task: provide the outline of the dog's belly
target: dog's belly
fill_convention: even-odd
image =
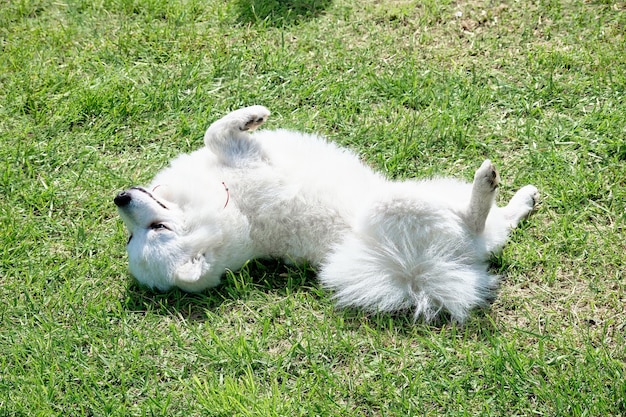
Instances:
[[[298,197],[287,199],[278,199],[270,203],[240,207],[248,219],[250,227],[250,238],[263,256],[282,258],[287,261],[296,262],[307,261],[313,264],[319,264],[324,260],[332,246],[339,241],[349,227],[345,215],[330,206]]]

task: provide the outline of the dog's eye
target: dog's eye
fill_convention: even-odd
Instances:
[[[131,241],[133,237],[132,233],[131,236],[130,234],[127,241],[127,245],[130,244]]]
[[[166,224],[154,222],[156,223],[152,223],[149,227],[150,229],[155,230],[170,229],[165,225]]]

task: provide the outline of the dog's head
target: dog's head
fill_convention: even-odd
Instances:
[[[211,268],[212,260],[211,246],[219,245],[221,233],[217,225],[200,224],[184,207],[164,197],[166,193],[162,192],[158,195],[140,187],[134,187],[118,193],[114,200],[120,215],[130,234],[127,243],[130,271],[139,282],[149,287],[164,291],[176,286],[187,291],[198,291],[218,284],[221,273]]]

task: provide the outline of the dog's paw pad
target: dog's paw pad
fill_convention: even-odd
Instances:
[[[270,113],[268,109],[262,106],[257,105],[242,109],[243,114],[242,121],[242,125],[240,126],[240,130],[245,131],[253,131],[263,124],[267,119],[269,117]]]
[[[242,129],[244,131],[252,131],[254,130],[264,123],[266,119],[265,117],[257,117],[259,118],[252,119],[245,123]]]
[[[498,187],[500,180],[499,175],[495,167],[490,160],[485,160],[482,164],[480,168],[476,171],[474,179],[477,183],[487,188],[491,191],[493,191]]]

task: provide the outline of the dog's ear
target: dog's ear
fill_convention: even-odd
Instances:
[[[207,273],[209,272],[210,268],[210,264],[206,260],[204,254],[198,254],[187,262],[179,266],[176,270],[174,274],[176,280],[185,283],[191,284],[196,282]]]

